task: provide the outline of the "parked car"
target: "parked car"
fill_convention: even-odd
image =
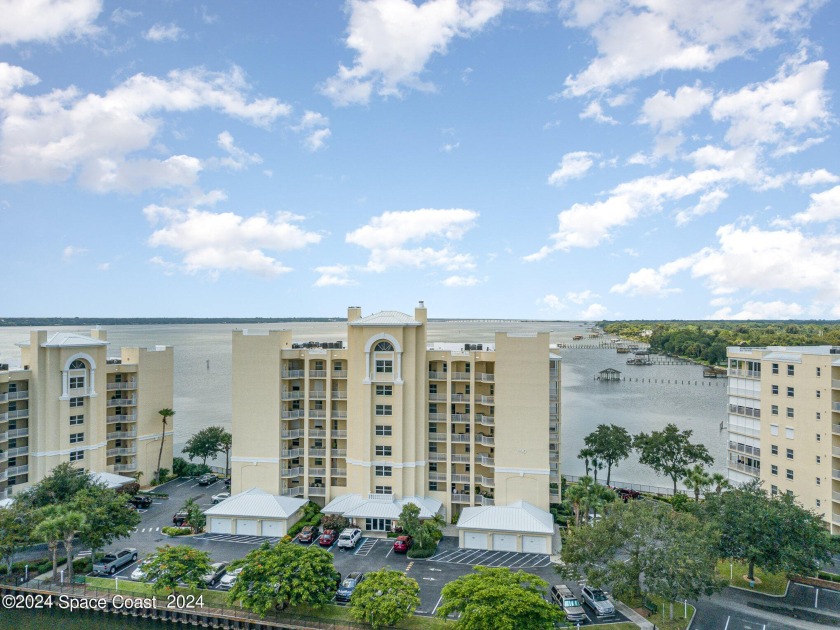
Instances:
[[[152,505],[153,501],[152,497],[145,495],[133,495],[129,500],[130,504],[132,504],[137,508],[141,508],[145,509],[150,507]]]
[[[335,530],[328,529],[323,532],[319,538],[319,544],[323,547],[329,547],[333,545],[336,539],[337,535]]]
[[[599,617],[613,616],[615,613],[615,608],[605,592],[599,589],[587,585],[582,588],[581,596],[585,604],[589,606],[595,613]]]
[[[205,473],[198,478],[198,485],[210,485],[216,482],[218,479],[214,474],[210,473]]]
[[[393,548],[394,553],[406,553],[411,547],[413,543],[412,537],[407,535],[398,536],[394,543]]]
[[[218,562],[210,565],[212,570],[203,576],[203,582],[209,587],[213,586],[225,575],[228,562]]]
[[[320,531],[318,526],[305,526],[301,531],[298,536],[297,540],[301,543],[311,543],[320,536]]]
[[[145,581],[146,577],[146,569],[155,557],[151,556],[145,559],[139,563],[130,576],[131,579],[137,581]]]
[[[188,512],[184,511],[178,511],[173,517],[173,526],[180,527],[186,525],[188,517]]]
[[[226,488],[230,488],[231,486],[231,478],[229,477],[225,479],[224,480],[224,484]]]
[[[616,490],[620,499],[625,503],[632,499],[639,499],[641,496],[640,492],[630,489],[620,488]]]
[[[136,548],[126,548],[114,553],[107,554],[98,561],[93,564],[93,570],[95,573],[112,575],[118,570],[127,565],[137,560],[138,555]]]
[[[355,547],[361,538],[362,531],[357,528],[345,528],[339,536],[337,545],[339,549],[351,549]]]
[[[211,500],[214,505],[219,503],[230,497],[232,493],[226,492],[222,492],[212,496]]]
[[[551,601],[562,608],[566,615],[566,620],[572,622],[586,622],[588,618],[583,607],[578,599],[567,586],[562,584],[558,585],[553,585],[550,590],[550,595]]]
[[[351,598],[354,591],[357,586],[364,578],[364,573],[360,572],[352,572],[342,581],[335,595],[337,601],[348,602]]]
[[[231,589],[234,585],[239,575],[242,571],[244,567],[238,567],[225,574],[219,581],[219,588],[227,590]]]

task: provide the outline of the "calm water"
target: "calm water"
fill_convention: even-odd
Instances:
[[[726,387],[723,379],[704,381],[700,366],[626,366],[626,356],[609,349],[590,350],[565,348],[558,351],[562,356],[562,473],[574,475],[583,474],[583,463],[575,457],[583,446],[583,438],[600,423],[613,423],[625,426],[631,433],[661,429],[669,421],[694,431],[695,440],[706,444],[716,461],[715,470],[725,471],[725,441],[719,431],[720,422],[725,418]],[[177,454],[188,437],[205,426],[218,425],[231,427],[231,324],[187,325],[113,326],[107,328],[114,356],[121,345],[146,347],[162,344],[175,346],[175,449]],[[429,322],[428,341],[492,343],[496,330],[520,332],[550,331],[552,344],[570,341],[574,334],[585,332],[578,322],[458,322]],[[292,329],[296,339],[322,341],[340,340],[345,330],[343,322],[312,322],[247,326],[253,329]],[[632,458],[613,471],[613,479],[651,485],[669,486],[671,481],[657,476]],[[18,342],[28,340],[29,329],[22,327],[0,327],[0,362],[19,364]],[[635,382],[603,383],[592,379],[598,371],[612,366],[630,378],[658,379],[660,384]],[[691,381],[691,385],[675,385],[673,381]],[[67,327],[52,330],[83,330]]]

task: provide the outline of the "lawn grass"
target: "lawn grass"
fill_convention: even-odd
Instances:
[[[687,616],[686,613],[686,608],[682,602],[674,602],[673,606],[674,610],[674,619],[669,619],[670,611],[670,603],[662,598],[657,596],[648,596],[648,600],[656,604],[658,608],[657,612],[647,617],[648,611],[642,608],[644,602],[641,599],[637,600],[623,600],[624,603],[635,609],[652,623],[655,625],[658,630],[685,630],[690,622],[694,614],[694,607],[690,605],[687,606]],[[617,628],[617,625],[610,625],[609,628]]]
[[[620,622],[618,623],[607,624],[587,625],[586,628],[588,630],[637,630],[638,626],[634,623],[630,622]]]
[[[751,588],[749,582],[742,577],[748,574],[748,563],[733,561],[731,570],[732,580],[730,580],[730,560],[720,560],[717,565],[716,571],[719,578],[726,581],[730,586],[744,588],[771,595],[782,595],[786,592],[788,580],[784,574],[773,574],[767,573],[758,567],[754,567],[756,580],[754,588]]]

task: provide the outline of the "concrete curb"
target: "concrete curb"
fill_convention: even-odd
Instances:
[[[781,599],[787,597],[791,584],[791,580],[788,580],[786,586],[784,593],[780,595],[765,593],[758,591],[754,589],[729,585],[726,587],[760,596],[768,597],[777,598]]]

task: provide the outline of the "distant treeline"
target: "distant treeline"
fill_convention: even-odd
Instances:
[[[652,351],[680,356],[702,361],[713,365],[725,363],[727,346],[765,346],[776,345],[787,346],[840,345],[840,322],[834,321],[667,321],[626,321],[622,322],[602,322],[601,327],[609,334],[649,343]]]
[[[73,318],[53,317],[10,317],[8,318],[0,318],[0,326],[25,326],[29,327],[42,326],[54,326],[137,325],[180,324],[252,324],[275,323],[308,322],[339,322],[346,321],[346,318],[330,318],[308,317],[286,318],[146,318],[117,318],[77,317]]]

